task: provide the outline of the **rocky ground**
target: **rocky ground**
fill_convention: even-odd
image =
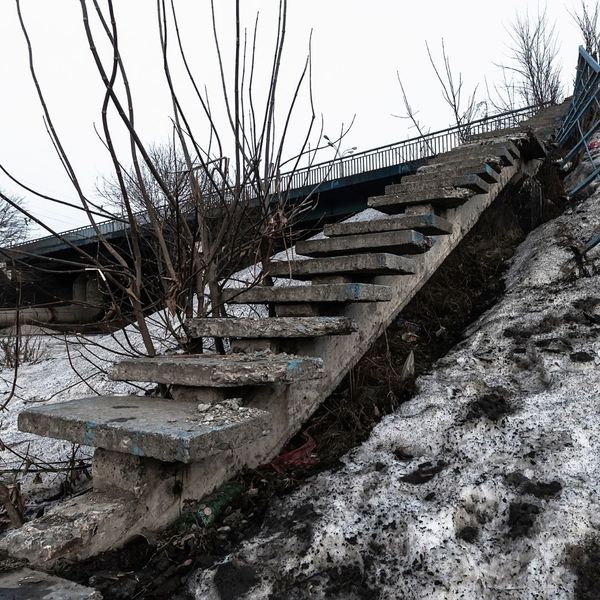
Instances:
[[[189,590],[198,600],[265,599],[497,599],[600,598],[600,351],[600,248],[593,249],[584,261],[575,249],[600,229],[600,193],[534,231],[518,248],[506,277],[506,294],[466,332],[464,339],[417,382],[419,393],[378,424],[366,442],[342,457],[340,466],[311,478],[292,495],[272,503],[259,533],[245,541],[214,568],[198,571],[189,581]]]

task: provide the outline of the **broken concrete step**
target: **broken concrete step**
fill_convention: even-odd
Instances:
[[[422,193],[412,192],[398,192],[393,194],[389,194],[369,198],[367,206],[389,214],[397,214],[402,212],[409,206],[424,204],[430,204],[440,208],[454,208],[461,205],[476,193],[472,191],[464,188],[443,187],[443,188],[428,190]]]
[[[245,407],[230,409],[217,405],[205,411],[200,411],[196,402],[183,402],[174,400],[134,396],[98,396],[28,408],[19,414],[18,423],[20,431],[68,441],[73,443],[171,462],[191,463],[252,442],[264,435],[269,430],[270,414],[266,411]]]
[[[406,230],[414,230],[427,235],[446,235],[452,233],[452,224],[445,219],[433,214],[422,214],[420,215],[404,215],[364,221],[350,221],[325,225],[324,232],[328,237],[332,237],[393,231]]]
[[[255,352],[257,353],[220,355],[214,354],[177,355],[134,358],[122,360],[114,365],[111,372],[111,379],[119,381],[140,381],[201,387],[237,387],[253,385],[280,384],[289,384],[299,381],[322,378],[323,366],[321,358],[307,357],[300,357],[284,354],[273,354],[269,352]]]
[[[102,594],[94,589],[80,585],[76,583],[47,573],[26,568],[0,574],[0,599],[11,600],[102,600]]]
[[[294,304],[317,303],[380,302],[391,300],[392,295],[391,288],[387,286],[359,283],[346,283],[342,284],[305,285],[297,286],[255,286],[246,290],[227,288],[223,289],[223,298],[226,303],[243,304]]]
[[[378,234],[368,234],[300,241],[296,245],[296,252],[301,255],[315,257],[338,256],[349,255],[354,253],[375,252],[381,252],[399,254],[417,254],[425,252],[431,248],[432,242],[424,235],[412,230],[382,232]]]
[[[262,339],[267,338],[309,338],[333,335],[346,335],[357,331],[357,324],[348,317],[271,317],[258,319],[242,318],[216,318],[188,319],[184,326],[188,335],[192,338],[211,337],[224,338]]]
[[[432,189],[437,189],[449,186],[470,189],[478,193],[488,193],[490,184],[475,174],[469,174],[459,177],[454,176],[443,173],[428,173],[417,176],[411,176],[415,179],[409,179],[409,177],[403,177],[401,183],[386,186],[385,191],[386,194],[390,193],[405,192],[410,193],[417,192],[417,193]]]
[[[371,277],[381,275],[414,274],[416,269],[412,259],[387,253],[372,253],[368,254],[345,256],[337,256],[295,261],[281,261],[270,263],[269,268],[269,274],[274,277],[288,277],[301,280],[313,279],[318,276],[339,275],[353,277]]]

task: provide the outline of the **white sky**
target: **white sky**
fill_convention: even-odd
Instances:
[[[311,27],[313,31],[313,86],[316,112],[325,120],[324,132],[332,137],[356,115],[356,121],[340,149],[356,146],[359,151],[401,140],[414,134],[407,122],[391,116],[403,112],[396,71],[400,72],[413,107],[419,110],[419,119],[432,130],[450,125],[451,115],[443,103],[426,54],[425,39],[438,52],[442,36],[455,70],[462,72],[467,90],[479,82],[482,99],[485,92],[484,76],[492,83],[499,75],[494,63],[507,61],[508,26],[517,11],[536,13],[538,1],[504,0],[500,3],[480,0],[434,0],[410,2],[388,0],[289,0],[288,33],[282,80],[282,105],[298,74],[305,56]],[[24,17],[29,28],[37,70],[57,130],[88,194],[93,195],[98,180],[111,172],[108,154],[93,129],[99,125],[103,90],[85,38],[79,0],[22,0]],[[77,203],[76,195],[57,158],[44,127],[41,110],[28,70],[26,49],[13,0],[0,0],[0,163],[24,183],[46,194]],[[145,143],[160,142],[169,136],[171,109],[162,68],[154,0],[115,0],[122,52],[132,83],[138,128]],[[184,39],[197,81],[207,87],[217,115],[220,92],[207,0],[176,0]],[[580,40],[569,13],[580,0],[547,0],[548,15],[558,31],[564,86],[569,93]],[[34,198],[17,187],[0,172],[0,188],[25,197],[32,212],[60,231],[88,223],[83,213]],[[244,0],[244,21],[251,29],[256,11],[260,8],[259,69],[267,65],[268,50],[273,44],[272,19],[276,16],[277,0]],[[232,0],[217,0],[223,45],[230,48],[233,37]],[[178,88],[191,116],[200,114],[178,65],[173,66]],[[291,153],[305,132],[306,116],[299,113],[288,144]],[[113,113],[112,118],[118,142],[126,140]],[[255,85],[257,89],[267,81],[259,72]],[[334,157],[330,148],[321,155],[321,161]],[[111,56],[101,44],[108,66]],[[196,123],[201,138],[203,130],[199,118]]]

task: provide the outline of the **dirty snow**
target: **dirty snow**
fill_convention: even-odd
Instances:
[[[301,600],[321,598],[351,600],[357,598],[451,600],[573,599],[577,580],[573,564],[577,551],[600,535],[600,280],[600,248],[590,251],[586,277],[576,266],[570,246],[584,242],[600,230],[600,193],[535,230],[517,250],[506,278],[506,295],[465,333],[465,339],[418,381],[418,394],[377,426],[368,440],[343,458],[341,469],[317,475],[292,496],[273,502],[262,531],[213,570],[198,572],[189,585],[198,600],[219,600],[226,598]]]

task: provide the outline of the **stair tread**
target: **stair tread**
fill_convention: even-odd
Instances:
[[[393,194],[388,194],[372,197],[368,199],[368,206],[384,212],[393,214],[403,211],[407,206],[431,203],[438,207],[451,208],[461,205],[476,193],[465,188],[455,188],[450,186],[433,189],[427,189],[421,193],[417,192],[405,192],[399,191]]]
[[[280,278],[289,277],[302,280],[314,278],[316,276],[337,275],[370,277],[379,275],[410,274],[415,273],[416,267],[412,259],[388,253],[371,253],[358,255],[325,257],[306,260],[284,261],[278,261],[270,263],[268,272],[271,276]]]
[[[306,338],[330,335],[346,335],[357,331],[357,325],[353,320],[347,317],[270,317],[261,319],[241,318],[215,318],[189,319],[185,322],[184,326],[189,336],[193,338],[206,337],[224,337],[257,339],[258,338]]]
[[[408,192],[424,192],[427,190],[435,189],[448,186],[472,189],[483,194],[489,190],[489,184],[478,175],[473,173],[457,176],[451,173],[428,172],[417,175],[403,178],[400,184],[393,184],[385,187],[385,193]]]
[[[402,230],[384,232],[380,234],[361,234],[350,236],[301,241],[296,244],[296,252],[301,255],[317,257],[348,255],[357,252],[380,252],[410,254],[426,252],[432,245],[431,241],[421,233],[411,230]]]
[[[323,375],[323,364],[321,358],[309,357],[301,357],[285,354],[273,354],[269,352],[254,352],[256,353],[219,355],[215,354],[192,354],[134,358],[121,360],[112,367],[111,378],[118,381],[142,381],[200,387],[235,387],[251,385],[288,384],[298,381],[317,379]]]
[[[239,409],[217,406],[203,412],[199,411],[197,403],[139,396],[97,396],[29,408],[19,414],[19,430],[26,432],[69,441],[73,443],[141,456],[155,458],[162,461],[190,463],[225,451],[232,447],[239,447],[260,437],[269,428],[270,414],[260,409],[243,407]]]
[[[437,158],[450,155],[457,157],[462,157],[471,155],[475,156],[475,152],[489,153],[495,155],[501,155],[507,151],[516,158],[520,157],[519,145],[528,139],[529,136],[525,133],[520,133],[516,135],[505,135],[498,137],[491,133],[489,137],[479,140],[465,143],[444,154],[440,154]]]
[[[223,298],[225,302],[237,304],[268,304],[273,303],[277,304],[290,303],[296,304],[309,303],[324,303],[371,302],[390,301],[392,292],[388,286],[359,283],[348,283],[344,284],[330,284],[270,287],[266,286],[257,286],[241,291],[236,288],[224,288],[223,293]]]
[[[453,174],[457,177],[462,177],[473,174],[477,175],[491,183],[495,182],[504,165],[501,157],[489,156],[464,163],[463,161],[449,162],[431,162],[419,168],[415,174],[402,177],[402,182],[415,181],[426,175],[436,175],[449,177]]]
[[[434,214],[423,214],[421,215],[400,215],[393,217],[388,217],[362,221],[349,221],[325,225],[324,232],[328,237],[362,234],[411,229],[427,235],[444,235],[452,233],[452,224],[448,221]]]

